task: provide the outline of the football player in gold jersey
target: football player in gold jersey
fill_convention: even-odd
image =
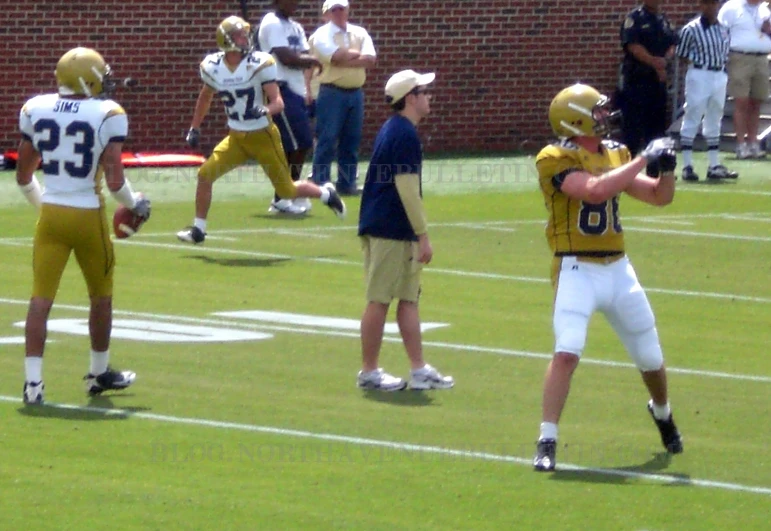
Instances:
[[[222,100],[228,120],[229,133],[214,149],[211,155],[198,170],[194,223],[176,234],[181,241],[197,244],[204,242],[206,231],[206,220],[211,203],[213,183],[224,174],[250,160],[258,161],[270,180],[277,195],[284,199],[293,199],[297,197],[319,198],[342,219],[346,213],[345,205],[332,185],[320,187],[310,182],[293,182],[278,128],[270,116],[283,112],[284,105],[277,82],[277,72],[274,58],[268,53],[252,50],[252,37],[250,25],[239,17],[231,16],[220,22],[216,32],[217,44],[221,51],[207,56],[200,65],[200,73],[203,84],[197,100],[190,128],[185,139],[191,147],[198,147],[200,137],[199,128],[208,112],[215,94]]]
[[[28,404],[42,404],[44,389],[42,369],[48,319],[68,258],[74,254],[87,285],[90,301],[89,331],[91,340],[91,366],[85,379],[89,394],[95,395],[109,389],[124,389],[133,383],[136,375],[130,371],[115,371],[108,368],[112,313],[113,275],[115,260],[101,189],[102,176],[114,198],[146,221],[150,215],[150,201],[133,192],[130,183],[125,179],[121,159],[121,149],[128,132],[128,120],[122,107],[108,97],[114,85],[109,67],[99,53],[90,48],[74,48],[60,57],[55,70],[58,92],[37,96],[27,101],[21,110],[19,119],[21,138],[16,180],[25,197],[40,210],[33,245],[33,288],[25,328],[26,343],[24,401]],[[34,174],[39,165],[45,180],[43,190]]]
[[[638,368],[651,397],[647,407],[659,430],[663,444],[670,453],[682,453],[681,438],[672,418],[668,399],[665,367],[654,318],[649,302],[625,253],[623,233],[619,217],[619,200],[622,193],[652,205],[663,206],[673,201],[676,159],[672,139],[664,138],[654,140],[633,160],[626,146],[607,138],[615,114],[608,110],[608,98],[590,86],[577,84],[560,91],[552,101],[549,111],[549,118],[553,131],[561,140],[542,149],[536,159],[540,185],[549,217],[546,229],[546,237],[553,254],[552,281],[555,292],[553,322],[555,337],[555,353],[547,369],[543,393],[543,414],[534,466],[539,471],[555,470],[557,425],[568,396],[571,378],[584,348],[590,316],[596,311],[603,312]],[[657,179],[642,173],[648,163],[658,162],[661,172]]]

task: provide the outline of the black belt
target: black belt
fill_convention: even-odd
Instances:
[[[765,56],[770,54],[767,52],[752,52],[736,50],[730,50],[731,53],[742,54],[742,55],[761,56]]]
[[[697,64],[693,64],[692,66],[696,69],[700,69],[705,70],[716,72],[721,72],[725,71],[725,67],[716,67]]]
[[[361,90],[361,88],[360,87],[356,88],[346,88],[342,87],[332,84],[325,83],[320,85],[322,87],[326,87],[346,92],[355,92]]]

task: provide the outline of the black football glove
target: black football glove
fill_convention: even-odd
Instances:
[[[131,209],[134,215],[142,220],[143,223],[150,219],[151,211],[151,201],[147,198],[139,194],[135,194],[136,201],[135,205],[133,209]]]
[[[195,148],[199,146],[200,140],[200,133],[199,129],[194,128],[190,128],[185,138],[186,142],[192,147]]]
[[[663,137],[652,140],[643,151],[639,153],[639,156],[644,157],[649,164],[658,161],[667,152],[674,152],[675,147],[674,140],[669,137]]]
[[[677,162],[676,153],[674,149],[667,150],[658,158],[659,169],[660,173],[674,172],[676,167]]]

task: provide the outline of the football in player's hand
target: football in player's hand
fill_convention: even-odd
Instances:
[[[123,205],[118,205],[113,217],[113,227],[116,238],[120,239],[124,239],[134,235],[140,229],[145,220]]]

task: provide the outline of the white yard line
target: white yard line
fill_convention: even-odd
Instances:
[[[259,332],[271,331],[359,339],[359,333],[291,326],[283,326],[216,318],[201,318],[164,314],[115,310],[114,315],[156,321],[162,321],[234,328],[241,328]],[[552,359],[552,354],[509,349],[435,341],[423,340],[424,347],[432,347],[438,349],[516,357],[544,360]],[[666,367],[669,374],[680,374],[721,379],[771,383],[771,376],[753,375],[673,367]],[[635,365],[627,362],[619,362],[582,357],[582,364],[594,365],[614,368],[635,369]],[[55,309],[87,313],[90,309],[86,306],[56,304]],[[0,304],[26,306],[29,301],[16,299],[0,298]],[[384,342],[402,343],[401,337],[383,337]]]
[[[531,467],[533,462],[531,458],[471,450],[463,450],[403,442],[383,440],[269,426],[186,417],[126,410],[64,404],[48,403],[38,407],[88,412],[99,415],[130,418],[173,424],[264,434],[278,436],[386,449],[409,453],[428,454],[445,457],[447,461],[456,460],[474,460],[507,463]],[[586,467],[565,463],[559,463],[558,470],[581,472],[624,478],[634,480],[651,481],[668,485],[689,486],[771,496],[771,488],[704,479],[686,477],[676,474],[653,474],[622,469]],[[0,401],[15,404],[21,403],[20,398],[0,395]]]

